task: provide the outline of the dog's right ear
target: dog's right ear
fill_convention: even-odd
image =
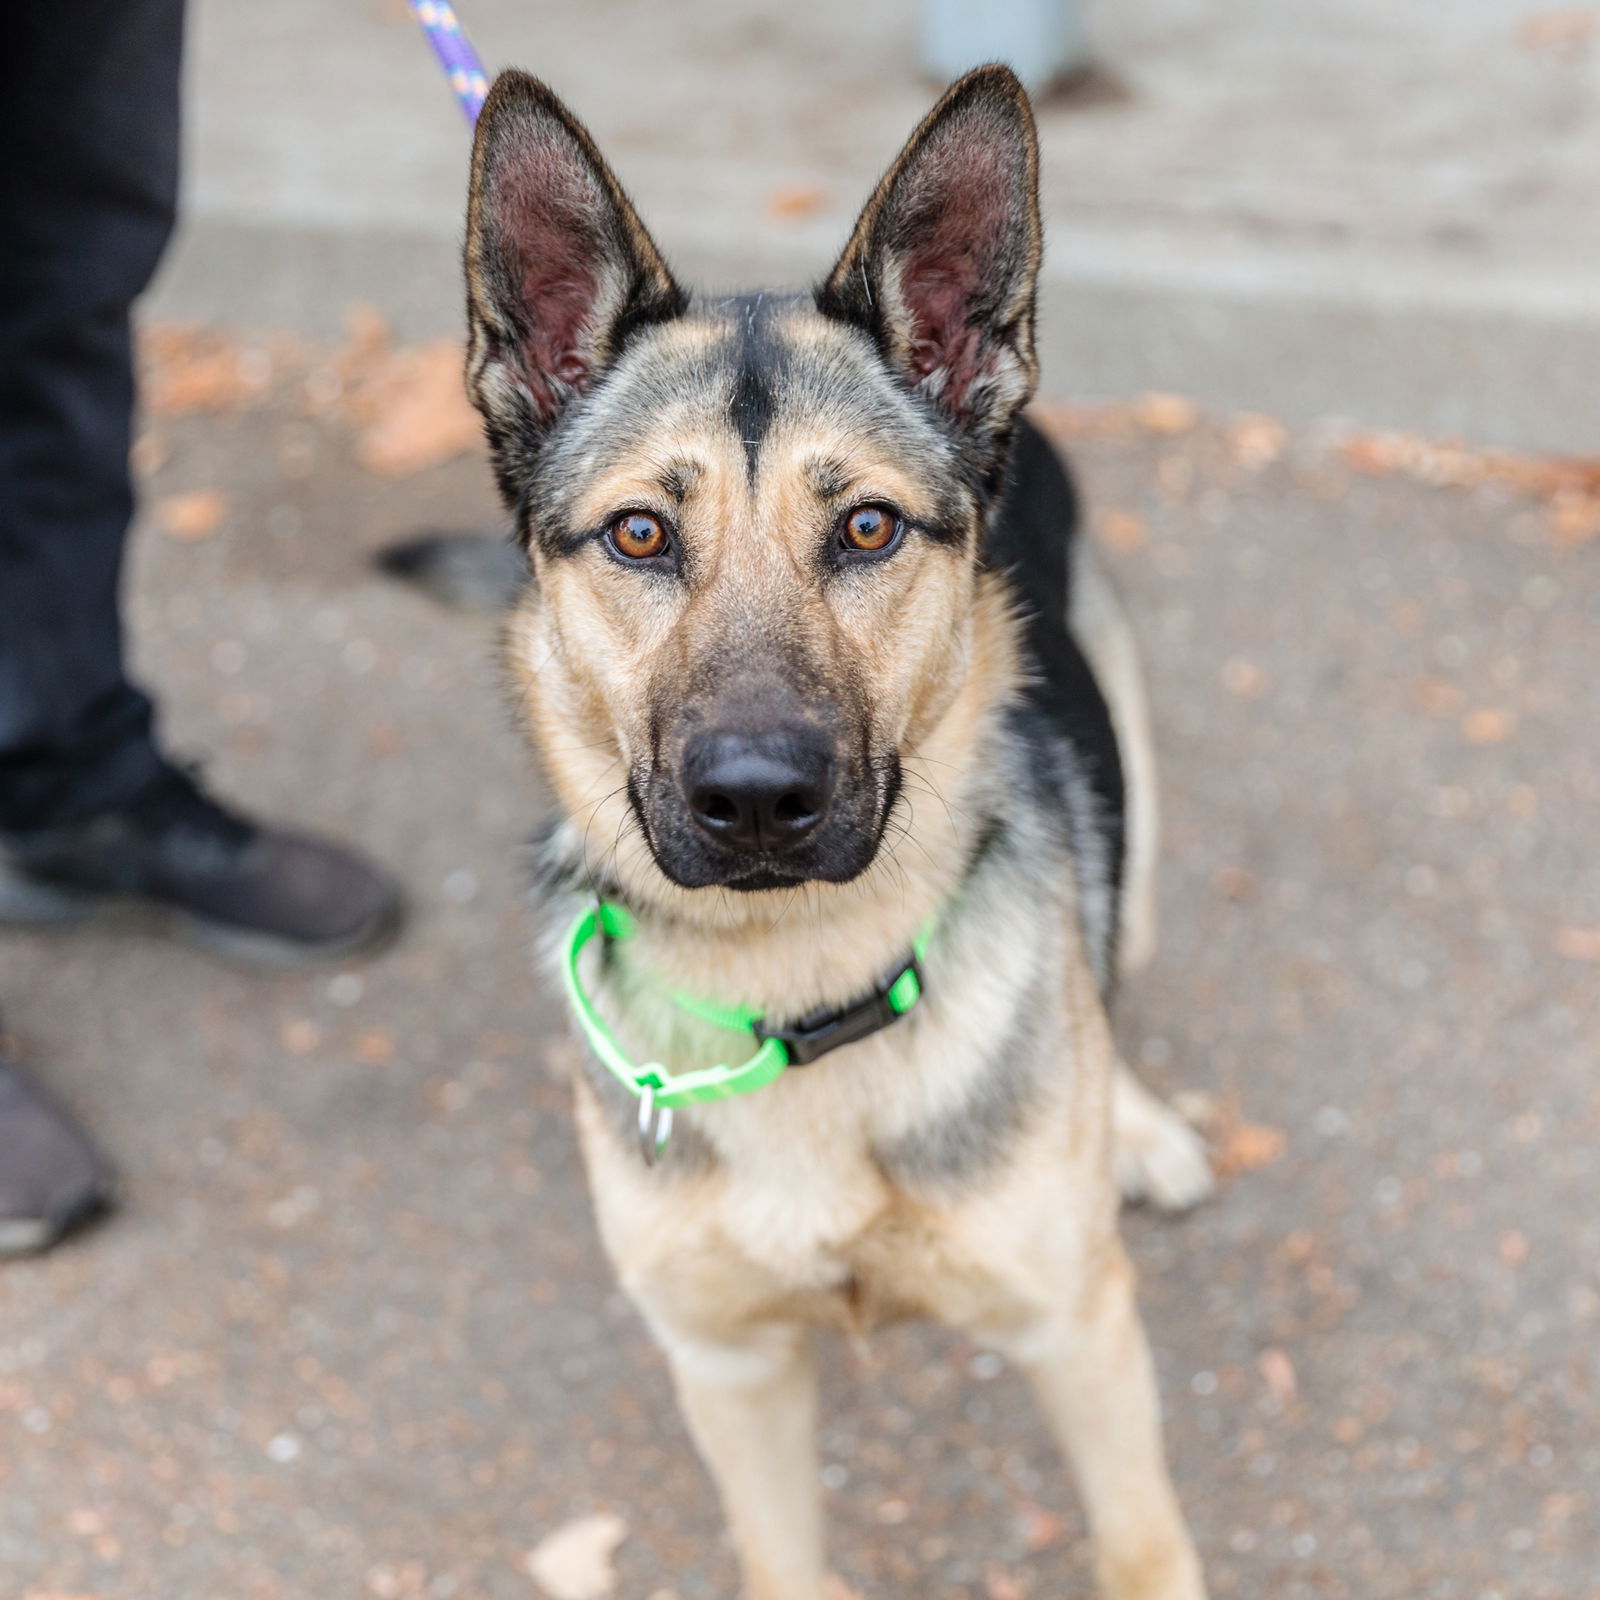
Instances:
[[[685,299],[621,187],[581,124],[543,83],[519,71],[499,75],[481,111],[475,134],[465,253],[469,316],[468,391],[486,422],[503,493],[514,499],[522,465],[566,404],[597,381],[633,327],[679,314]]]
[[[998,478],[1016,415],[1035,385],[1034,304],[1041,249],[1036,128],[1025,90],[1008,67],[991,65],[974,69],[950,88],[914,134],[861,213],[853,237],[817,296],[819,310],[867,331],[896,376],[953,424],[975,468],[984,478]]]

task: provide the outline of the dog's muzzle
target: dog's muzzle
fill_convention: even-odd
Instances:
[[[684,888],[716,887],[744,892],[790,889],[808,882],[846,883],[866,870],[876,856],[898,784],[896,761],[884,772],[863,761],[852,762],[838,734],[821,721],[775,720],[737,726],[724,723],[694,728],[675,753],[629,782],[630,799],[655,862],[672,882]]]

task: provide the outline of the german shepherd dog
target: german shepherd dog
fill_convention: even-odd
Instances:
[[[496,81],[476,130],[466,252],[470,330],[468,381],[531,574],[507,634],[517,699],[558,801],[539,848],[542,882],[562,922],[601,902],[626,910],[628,937],[596,937],[576,960],[592,1006],[631,1059],[691,1072],[729,1059],[729,1032],[681,997],[758,1013],[772,1036],[799,1042],[852,1017],[843,1046],[750,1092],[683,1109],[661,1155],[637,1136],[638,1099],[590,1049],[576,1073],[576,1114],[601,1232],[620,1277],[668,1355],[686,1420],[719,1486],[751,1597],[818,1600],[826,1590],[809,1329],[931,1314],[1005,1354],[1028,1375],[1077,1475],[1110,1600],[1197,1600],[1203,1579],[1164,1465],[1150,1361],[1117,1228],[1118,1190],[1176,1209],[1200,1199],[1211,1181],[1200,1141],[1118,1063],[1105,1005],[1115,977],[1150,954],[1156,822],[1147,711],[1129,630],[1076,525],[1066,471],[1021,412],[1037,381],[1032,320],[1041,242],[1032,111],[1012,73],[991,65],[952,86],[878,185],[837,265],[813,293],[694,299],[678,284],[583,127],[542,83],[514,71]],[[920,998],[900,1014],[881,1005],[889,979],[913,969]]]

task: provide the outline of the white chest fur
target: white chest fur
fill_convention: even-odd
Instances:
[[[709,1145],[717,1170],[701,1218],[732,1248],[793,1291],[836,1288],[850,1276],[866,1239],[906,1192],[906,1174],[886,1165],[883,1154],[938,1135],[952,1120],[969,1117],[998,1073],[1019,1071],[1020,1063],[1004,1059],[1006,1051],[1037,1048],[1019,1037],[1016,1021],[1024,1006],[1037,1006],[1039,974],[1047,963],[1060,970],[1062,956],[1057,939],[1013,937],[981,918],[961,917],[943,927],[924,965],[925,989],[919,1005],[888,1028],[806,1066],[791,1067],[773,1084],[748,1094],[678,1112],[681,1132]],[[666,1059],[678,1069],[734,1058],[749,1042],[685,1017],[651,985],[623,980],[617,992],[598,996],[624,1038],[644,1052],[636,1059]],[[937,1180],[919,1198],[938,1204]]]

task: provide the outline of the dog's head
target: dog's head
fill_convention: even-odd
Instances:
[[[587,133],[542,83],[512,72],[497,80],[477,127],[466,254],[470,320],[469,389],[486,420],[497,476],[536,574],[515,637],[535,735],[562,799],[580,825],[637,822],[653,866],[679,887],[754,890],[855,879],[873,863],[902,783],[902,762],[945,714],[968,673],[984,518],[1004,474],[1015,417],[1034,385],[1033,306],[1040,245],[1034,126],[1024,91],[1007,69],[983,67],[947,92],[879,184],[833,272],[813,294],[692,301],[679,287]]]

